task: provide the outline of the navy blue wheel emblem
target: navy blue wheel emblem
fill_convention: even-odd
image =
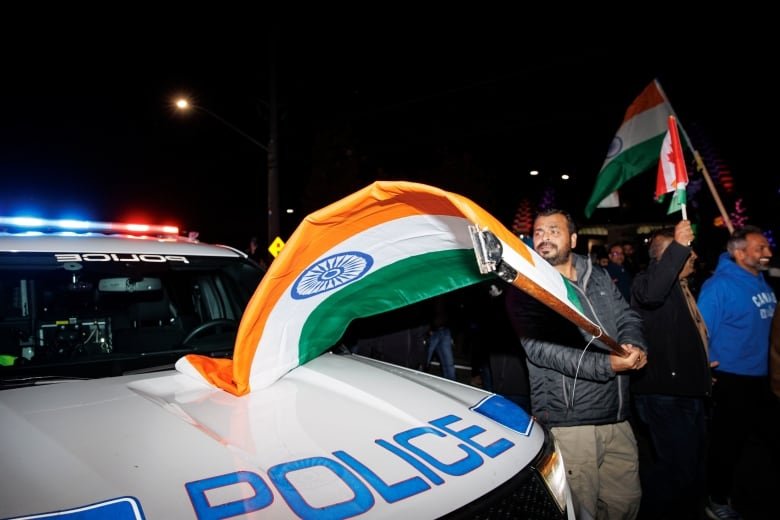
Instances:
[[[305,299],[334,289],[358,279],[365,275],[373,264],[373,258],[365,253],[351,251],[336,254],[321,260],[311,266],[302,273],[293,285],[292,290],[292,298],[297,299]]]
[[[619,136],[615,136],[609,145],[606,157],[611,158],[619,154],[623,149],[623,140]]]

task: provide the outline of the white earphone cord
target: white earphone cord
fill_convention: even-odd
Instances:
[[[594,340],[601,337],[603,334],[602,328],[598,328],[598,335],[592,336],[583,350],[580,356],[578,361],[577,366],[575,373],[574,380],[572,387],[570,404],[569,408],[573,410],[575,396],[576,384],[581,363],[585,353]]]

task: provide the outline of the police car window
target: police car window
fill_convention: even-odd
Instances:
[[[195,258],[185,266],[167,263],[75,262],[53,262],[51,254],[0,254],[0,357],[0,377],[10,368],[29,368],[142,357],[185,350],[201,352],[231,352],[241,315],[262,274],[259,269],[238,258]],[[202,325],[217,320],[223,321],[192,336],[191,332]]]

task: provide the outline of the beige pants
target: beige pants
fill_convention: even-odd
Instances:
[[[576,517],[580,519],[596,518],[601,519],[633,519],[637,517],[641,496],[641,490],[638,471],[638,456],[636,440],[628,420],[614,424],[565,427],[553,427],[552,431],[560,448],[574,502]]]

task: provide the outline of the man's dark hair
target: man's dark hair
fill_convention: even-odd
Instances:
[[[652,259],[658,260],[659,255],[659,251],[661,248],[661,241],[655,238],[667,238],[674,239],[674,235],[675,229],[672,227],[664,227],[653,232],[649,239],[648,256]]]
[[[745,226],[734,231],[727,242],[727,250],[732,259],[734,256],[734,252],[739,249],[743,249],[746,245],[747,240],[746,239],[747,235],[752,234],[756,234],[763,235],[763,231],[759,227],[751,225],[745,225]]]
[[[542,210],[538,212],[537,217],[546,217],[556,215],[562,215],[566,218],[568,230],[570,235],[576,233],[577,233],[577,227],[571,215],[566,211],[554,208],[547,208],[549,209]]]

